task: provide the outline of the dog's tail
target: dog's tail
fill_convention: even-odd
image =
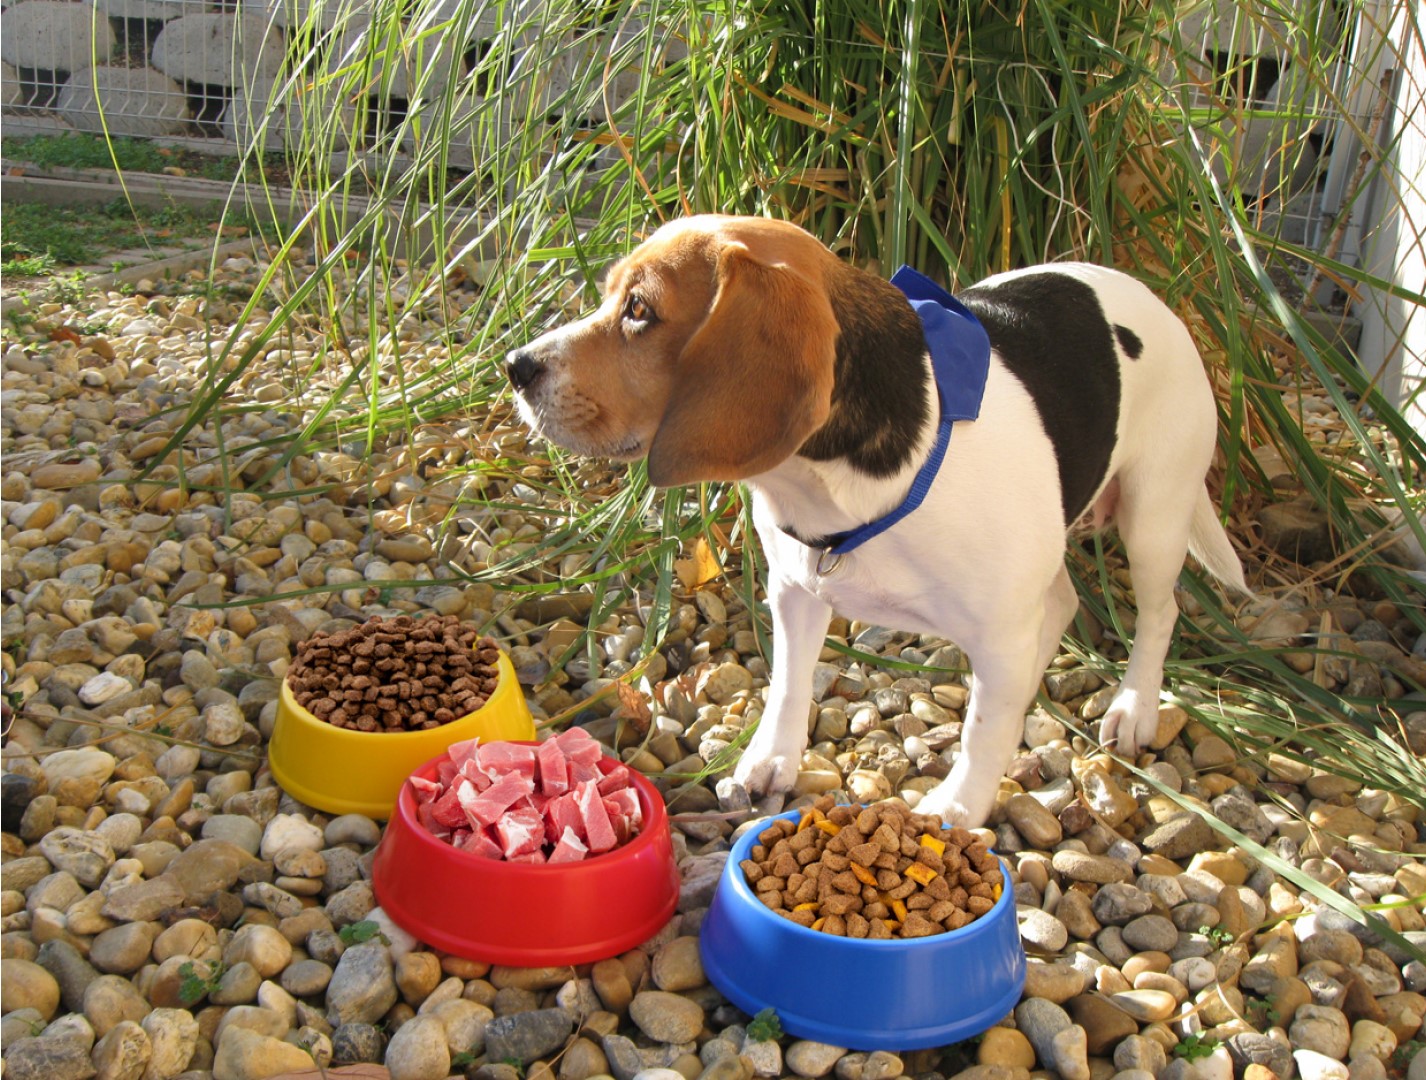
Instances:
[[[1218,516],[1205,486],[1199,488],[1189,533],[1189,550],[1209,574],[1225,585],[1245,595],[1253,595],[1244,578],[1241,562]]]

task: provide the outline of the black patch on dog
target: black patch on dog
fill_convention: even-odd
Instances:
[[[996,285],[971,287],[958,297],[981,321],[1004,364],[1029,392],[1052,444],[1057,459],[1066,527],[1080,517],[1105,477],[1114,447],[1121,391],[1112,331],[1093,288],[1064,274],[1051,271],[1022,275]]]
[[[877,477],[893,475],[907,464],[929,414],[925,340],[919,318],[898,288],[875,276],[844,265],[829,280],[829,298],[841,331],[836,345],[835,376],[829,419],[800,447],[798,454],[818,462],[845,458],[858,470]]]
[[[1140,338],[1130,329],[1122,325],[1117,324],[1113,327],[1115,335],[1122,349],[1130,359],[1136,360],[1141,356],[1143,347]]]

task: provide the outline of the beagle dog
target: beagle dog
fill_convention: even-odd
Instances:
[[[667,223],[608,272],[599,309],[510,353],[505,366],[523,417],[538,434],[578,454],[630,461],[643,457],[656,486],[742,480],[751,494],[754,523],[768,560],[774,655],[764,714],[733,775],[755,797],[792,788],[807,744],[811,679],[832,614],[945,637],[965,651],[974,669],[959,754],[949,775],[917,807],[971,828],[985,821],[1022,734],[1024,717],[1078,603],[1064,560],[1068,530],[1082,519],[1116,523],[1129,557],[1139,616],[1131,658],[1100,729],[1100,740],[1131,759],[1155,736],[1164,662],[1177,616],[1174,590],[1187,551],[1221,582],[1246,594],[1242,568],[1204,487],[1217,430],[1216,402],[1186,326],[1143,285],[1120,272],[1083,263],[1054,264],[996,275],[958,296],[989,339],[977,419],[944,418],[948,389],[937,385],[921,318],[898,287],[840,261],[822,243],[794,224],[706,214]],[[839,557],[828,542],[877,521],[882,529]],[[920,504],[904,512],[913,487]]]

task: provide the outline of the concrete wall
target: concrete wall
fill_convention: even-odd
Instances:
[[[1398,6],[1391,33],[1392,51],[1387,63],[1394,73],[1394,108],[1384,142],[1387,149],[1370,216],[1381,224],[1363,238],[1362,264],[1376,276],[1418,293],[1426,292],[1426,47],[1409,25],[1404,4]],[[1426,392],[1426,308],[1385,290],[1367,289],[1355,310],[1363,322],[1360,354],[1370,374],[1377,374],[1382,388],[1418,431],[1426,436]]]

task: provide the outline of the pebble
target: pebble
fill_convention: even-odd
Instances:
[[[629,1017],[645,1035],[656,1041],[666,1043],[681,1043],[693,1040],[702,1029],[706,1012],[698,1003],[686,997],[664,991],[641,991],[635,995],[629,1006]]]
[[[391,958],[385,946],[378,942],[372,941],[350,947],[343,953],[328,984],[326,1001],[329,1021],[334,1027],[350,1023],[375,1023],[396,1003],[398,992],[394,977]]]
[[[392,1037],[385,1054],[385,1063],[393,1080],[442,1080],[451,1070],[451,1057],[443,1027],[439,1021],[431,1017],[417,1016],[401,1026]],[[535,1055],[529,1058],[519,1057],[520,1061],[531,1060],[542,1055]]]
[[[21,1009],[33,1009],[42,1017],[47,1020],[54,1016],[60,1002],[60,991],[59,984],[51,973],[33,961],[19,958],[7,958],[0,962],[0,993],[3,997],[3,1012],[8,1013]]]
[[[826,1076],[833,1070],[837,1063],[847,1052],[846,1048],[808,1040],[799,1040],[788,1046],[783,1055],[786,1066],[799,1076],[814,1078]]]
[[[217,1044],[212,1067],[214,1080],[262,1080],[285,1073],[301,1071],[312,1068],[312,1058],[305,1050],[281,1039],[236,1026],[229,1026],[223,1033]]]
[[[485,1049],[488,1057],[497,1061],[512,1059],[522,1062],[531,1062],[552,1053],[562,1046],[573,1030],[574,1024],[573,1016],[561,1009],[536,1009],[507,1016],[498,1016],[489,1022],[484,1031]],[[668,1039],[663,1042],[687,1041],[683,1039]]]

